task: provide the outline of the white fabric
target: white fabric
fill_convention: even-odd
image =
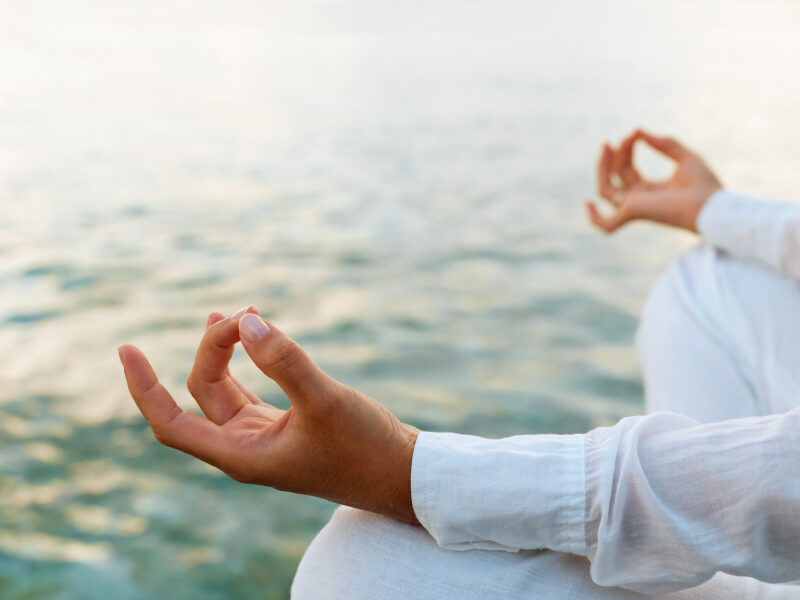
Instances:
[[[758,263],[778,273],[800,281],[800,204],[771,200],[762,200],[722,189],[711,196],[698,217],[697,225],[701,234],[709,244],[738,258]]]
[[[453,550],[483,549],[512,551],[544,548],[586,556],[585,533],[585,500],[584,435],[550,435],[518,436],[497,440],[459,434],[422,432],[418,437],[415,448],[411,482],[414,510],[420,522],[443,548]]]
[[[719,570],[778,583],[800,578],[800,408],[787,414],[725,421],[705,425],[671,412],[624,419],[614,427],[597,429],[584,436],[520,436],[496,441],[452,434],[423,433],[412,471],[412,489],[415,511],[421,523],[443,548],[457,550],[474,548],[507,550],[546,548],[590,557],[592,579],[602,586],[617,586],[658,595],[700,584]],[[574,474],[585,467],[585,478]],[[582,453],[574,452],[579,439]]]
[[[766,417],[752,416],[786,411],[800,404],[800,295],[796,283],[704,245],[683,255],[656,285],[647,303],[637,340],[650,409],[683,412],[630,418],[582,436],[528,436],[491,440],[453,434],[422,433],[416,445],[412,470],[412,495],[417,516],[428,531],[351,509],[339,510],[307,551],[292,587],[294,598],[644,598],[615,585],[652,595],[697,585],[721,570],[771,581],[800,579],[800,410]],[[800,274],[800,255],[789,251],[800,237],[796,206],[773,203],[768,212],[759,201],[720,192],[709,201],[698,222],[702,233],[713,245],[789,276]],[[720,573],[704,584],[667,597],[698,600],[708,598],[798,598],[800,588]],[[587,555],[589,560],[556,552],[527,550],[535,547]],[[468,553],[441,549],[482,548]],[[518,552],[489,552],[485,549],[522,550]]]
[[[646,600],[652,597],[619,588],[597,586],[590,578],[588,559],[579,556],[549,551],[496,552],[479,550],[456,552],[442,549],[424,529],[371,513],[341,506],[308,548],[296,573],[291,596],[293,600]],[[766,584],[750,578],[720,574],[698,587],[657,598],[665,600],[798,600],[798,588],[788,585]]]

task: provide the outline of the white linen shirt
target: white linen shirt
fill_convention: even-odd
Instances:
[[[800,408],[783,414],[702,424],[683,416],[665,412],[626,418],[612,427],[598,428],[582,435],[528,435],[495,440],[460,434],[421,432],[415,445],[411,477],[412,499],[417,518],[442,548],[457,550],[477,549],[496,550],[547,549],[589,557],[592,579],[601,586],[615,586],[656,595],[696,586],[720,571],[770,582],[786,582],[800,579]],[[698,218],[698,228],[708,243],[744,260],[754,261],[783,275],[800,280],[800,205],[760,200],[722,190],[711,196]]]

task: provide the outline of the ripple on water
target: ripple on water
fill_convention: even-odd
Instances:
[[[211,286],[217,285],[224,280],[224,276],[219,273],[211,273],[180,279],[170,283],[170,288],[187,290]]]
[[[43,277],[51,275],[65,275],[71,272],[72,268],[69,264],[63,263],[53,263],[49,264],[39,265],[22,270],[21,277],[31,277],[29,278]]]
[[[100,284],[101,280],[101,276],[97,274],[85,274],[83,275],[74,275],[64,278],[61,283],[60,286],[63,291],[86,289]]]
[[[0,138],[23,160],[0,160],[0,347],[5,348],[11,386],[0,390],[0,592],[1,600],[285,599],[301,552],[333,511],[327,502],[239,484],[190,457],[159,445],[128,397],[113,348],[126,340],[141,343],[182,405],[192,403],[183,386],[208,309],[234,310],[251,301],[354,386],[385,402],[401,418],[429,430],[452,430],[495,437],[538,432],[577,432],[642,409],[632,340],[636,313],[650,282],[678,245],[672,236],[638,227],[608,240],[590,230],[581,214],[581,196],[593,190],[591,157],[596,142],[631,125],[613,85],[599,90],[592,59],[564,70],[537,59],[553,37],[519,23],[486,29],[481,11],[452,11],[451,3],[425,3],[425,12],[449,25],[446,85],[428,85],[443,75],[438,36],[420,36],[413,9],[395,25],[398,43],[358,56],[357,69],[329,73],[331,64],[353,62],[341,19],[316,20],[312,3],[250,4],[247,13],[218,10],[222,19],[186,19],[174,10],[142,45],[136,19],[164,3],[142,0],[137,14],[78,0],[65,12],[20,20],[10,53],[46,66],[28,42],[43,25],[82,43],[61,45],[54,78],[44,70],[20,88],[14,78],[0,78],[0,95],[20,118],[0,120]],[[650,120],[695,131],[709,152],[728,153],[713,134],[748,108],[723,86],[697,86],[697,69],[676,69],[658,86],[633,84],[624,90]],[[743,32],[753,34],[746,3],[729,3],[719,15],[720,52],[699,66],[707,72],[759,80],[764,107],[779,115],[799,103],[782,62],[765,60],[773,44],[750,44],[759,61],[728,60]],[[627,21],[633,2],[578,3],[590,19],[572,19],[573,3],[517,2],[527,10],[552,14],[582,33],[613,31],[612,61],[631,58]],[[235,366],[269,402],[288,409],[285,395],[239,352]],[[794,141],[800,121],[774,119],[741,137]],[[342,0],[343,14],[356,11],[365,36],[384,30],[387,12]],[[790,152],[763,152],[747,168],[794,177]],[[784,28],[761,28],[795,52],[797,23],[760,4],[759,12],[782,19]],[[720,108],[711,129],[689,111],[672,109],[688,97]],[[675,56],[653,43],[647,60],[692,61],[698,46]],[[310,111],[306,84],[321,72],[325,101]],[[287,18],[315,42],[306,48],[279,33]],[[676,3],[661,0],[660,35],[670,37]],[[242,73],[264,73],[276,65],[292,77],[249,77],[242,88]],[[485,29],[489,39],[498,31],[500,43],[476,46],[474,32]],[[221,59],[198,62],[186,46],[198,47]],[[123,100],[85,104],[97,90]],[[524,60],[506,61],[509,43],[523,50]],[[116,39],[113,61],[103,61],[108,36]],[[20,3],[5,2],[1,30]],[[597,100],[590,119],[583,98],[594,92]],[[146,62],[148,77],[114,78],[137,74]],[[200,1],[199,11],[222,4]],[[410,66],[396,74],[387,64]]]
[[[144,319],[139,323],[119,330],[118,335],[119,339],[130,339],[142,334],[155,332],[160,333],[173,330],[190,330],[194,332],[198,331],[198,320],[195,318],[173,317],[175,318],[156,318]]]
[[[65,311],[57,310],[42,310],[38,311],[22,312],[10,315],[5,319],[4,324],[9,325],[27,325],[49,320],[54,319],[62,315]]]

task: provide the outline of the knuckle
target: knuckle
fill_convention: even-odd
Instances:
[[[285,340],[275,348],[268,361],[268,368],[283,371],[290,371],[296,368],[302,358],[302,351],[297,343],[292,340]]]
[[[160,428],[153,428],[153,433],[156,440],[161,444],[165,446],[174,448],[174,442],[172,437],[166,429]]]
[[[192,397],[197,400],[200,400],[200,398],[203,394],[203,387],[202,382],[198,381],[197,377],[191,374],[187,380],[186,385],[187,389]]]

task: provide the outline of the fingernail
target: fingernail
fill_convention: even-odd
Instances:
[[[231,315],[230,320],[234,320],[240,317],[248,310],[249,306],[250,305],[248,305]]]
[[[243,316],[239,322],[242,335],[250,342],[256,342],[265,336],[269,330],[268,326],[256,315],[249,313]]]

